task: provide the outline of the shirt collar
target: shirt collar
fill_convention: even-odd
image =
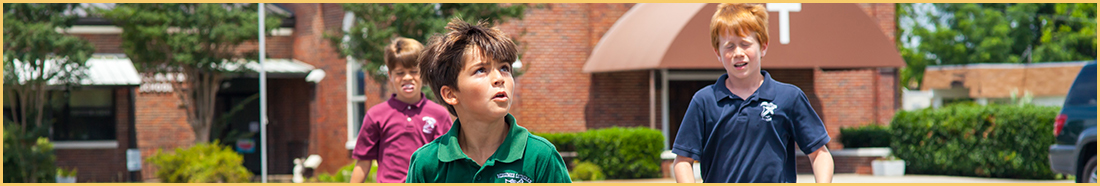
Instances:
[[[410,110],[414,108],[421,108],[427,102],[426,98],[422,93],[421,96],[420,101],[417,102],[413,104],[409,104],[401,101],[396,98],[397,94],[391,94],[391,97],[387,102],[391,107],[397,109],[397,110],[402,112]]]
[[[505,121],[510,127],[509,131],[503,142],[489,159],[490,160],[506,163],[510,163],[522,158],[526,145],[529,134],[528,130],[523,127],[518,125],[515,119],[510,113],[505,116]],[[468,158],[462,151],[458,143],[457,135],[461,127],[460,121],[455,120],[450,130],[445,135],[441,136],[440,144],[438,147],[438,157],[441,162],[448,162]]]
[[[763,76],[763,81],[760,87],[753,94],[753,99],[774,100],[775,93],[772,91],[772,87],[776,82],[770,75],[767,71],[761,70],[760,72]],[[716,100],[720,100],[728,98],[732,99],[735,95],[729,90],[725,83],[728,78],[728,73],[722,75],[715,84],[713,89]]]

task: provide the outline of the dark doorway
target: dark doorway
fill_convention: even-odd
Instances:
[[[243,165],[250,171],[256,174],[261,173],[261,168],[260,163],[262,150],[260,146],[259,121],[260,116],[259,112],[258,85],[258,79],[254,78],[236,78],[227,80],[222,83],[222,90],[218,93],[216,110],[215,123],[211,133],[212,137],[220,140],[222,144],[227,146],[243,156]],[[240,109],[233,109],[236,107]]]
[[[669,137],[669,145],[675,144],[675,138],[681,123],[692,98],[697,91],[709,85],[714,84],[716,80],[694,81],[670,81],[669,82],[669,130],[668,128],[669,134],[665,135]]]

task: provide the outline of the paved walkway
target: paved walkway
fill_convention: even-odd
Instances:
[[[910,175],[894,177],[878,177],[870,175],[848,174],[836,174],[833,178],[833,183],[1073,183],[1073,180],[1034,180],[1014,179],[992,178],[963,177],[957,176],[923,175]],[[657,179],[640,179],[618,180],[607,180],[587,182],[588,183],[674,183],[675,180],[668,178],[659,178]],[[800,174],[798,177],[798,183],[815,183],[814,178],[812,174]]]

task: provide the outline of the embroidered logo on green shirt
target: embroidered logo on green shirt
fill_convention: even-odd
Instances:
[[[496,175],[497,179],[503,179],[505,183],[532,183],[531,179],[525,175],[517,173],[505,172],[503,173],[499,173]]]

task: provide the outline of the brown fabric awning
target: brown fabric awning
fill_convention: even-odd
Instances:
[[[718,4],[696,4],[658,3],[654,4],[637,4],[620,18],[601,39],[592,52],[583,69],[585,73],[653,69],[723,69],[717,60],[710,43],[709,22]],[[817,4],[803,3],[800,12],[790,12],[790,44],[780,44],[779,12],[769,12],[769,28],[770,40],[768,52],[762,64],[762,68],[855,68],[878,67],[900,67],[905,65],[893,42],[879,29],[876,22],[855,4]]]

